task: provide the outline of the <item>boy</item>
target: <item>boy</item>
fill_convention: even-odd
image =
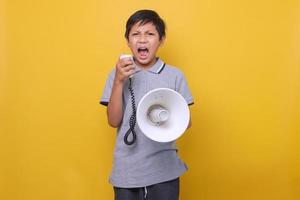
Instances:
[[[163,43],[165,39],[165,23],[155,11],[149,10],[140,10],[131,15],[127,22],[125,36],[129,47],[134,57],[130,58],[119,59],[114,70],[110,74],[103,92],[100,103],[107,106],[107,112],[108,122],[110,126],[117,128],[117,134],[114,152],[114,160],[112,173],[110,177],[110,183],[114,186],[115,200],[178,200],[179,196],[179,177],[187,170],[186,166],[177,155],[177,149],[174,142],[161,143],[150,140],[141,132],[138,126],[135,126],[135,116],[136,106],[141,98],[150,90],[161,87],[173,89],[181,94],[189,105],[193,104],[193,100],[184,77],[182,73],[176,68],[166,64],[159,58],[156,57],[157,50]]]

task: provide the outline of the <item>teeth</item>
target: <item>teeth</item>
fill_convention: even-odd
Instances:
[[[146,48],[138,48],[138,51],[148,51],[148,49]]]

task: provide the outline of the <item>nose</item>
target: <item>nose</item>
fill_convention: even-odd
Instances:
[[[147,42],[147,38],[145,34],[144,36],[143,33],[139,38],[139,42],[142,43],[146,43]]]

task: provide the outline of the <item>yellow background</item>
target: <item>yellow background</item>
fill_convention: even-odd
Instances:
[[[193,126],[178,142],[180,156],[189,165],[189,172],[181,178],[181,200],[300,200],[300,14],[300,0],[199,0],[180,1],[176,0],[132,0],[128,1],[98,0],[28,0],[24,1],[8,0],[0,0],[0,184],[0,200],[92,200],[113,199],[113,192],[108,180],[112,164],[112,158],[115,130],[107,125],[105,108],[98,104],[106,78],[121,53],[130,53],[123,35],[126,21],[130,14],[139,9],[146,8],[155,9],[167,22],[167,41],[157,54],[168,63],[179,67],[185,74],[196,103],[191,108]]]

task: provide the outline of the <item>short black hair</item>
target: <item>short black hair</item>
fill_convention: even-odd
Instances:
[[[165,31],[166,27],[164,20],[154,11],[153,10],[149,10],[143,9],[145,10],[139,10],[132,14],[127,21],[126,26],[125,36],[128,41],[129,39],[129,33],[132,27],[133,26],[137,23],[141,23],[139,24],[142,25],[149,23],[153,23],[153,24],[156,28],[156,29],[159,34],[159,39],[161,40],[166,35]]]

